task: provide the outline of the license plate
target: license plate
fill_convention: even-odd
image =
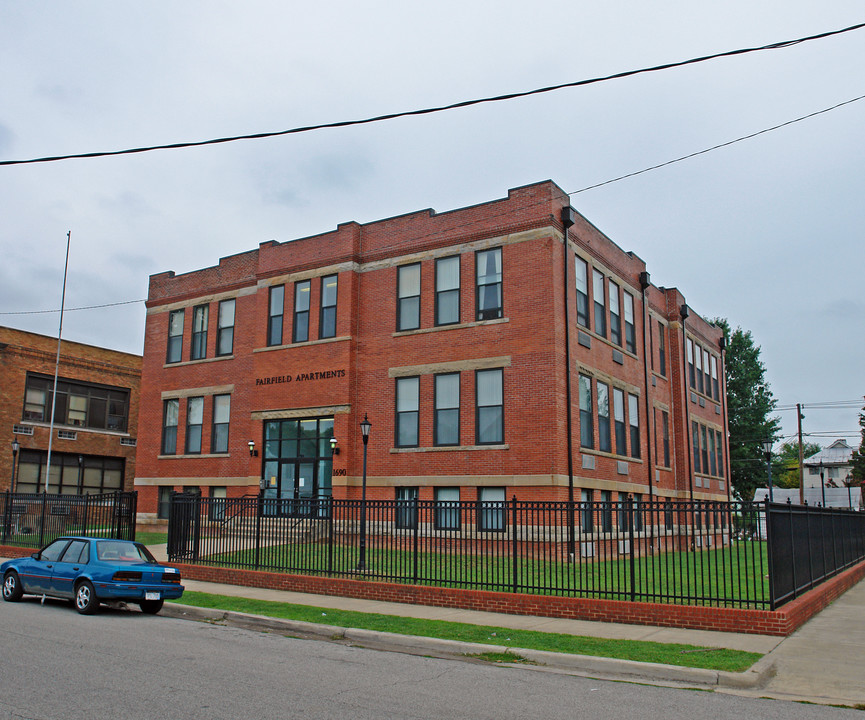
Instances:
[[[159,600],[160,598],[160,593],[158,592],[146,592],[145,595],[145,600]]]

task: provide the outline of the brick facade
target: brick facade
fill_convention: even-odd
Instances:
[[[721,331],[690,310],[678,289],[652,286],[642,259],[621,249],[576,212],[567,233],[567,301],[564,289],[563,211],[570,199],[553,182],[545,182],[509,191],[507,198],[441,214],[428,210],[366,224],[344,223],[333,232],[283,243],[267,242],[253,250],[219,260],[219,265],[180,275],[166,272],[151,276],[142,375],[137,488],[140,513],[156,514],[159,488],[208,487],[233,496],[258,493],[260,484],[276,495],[315,493],[351,498],[360,496],[363,450],[358,424],[367,415],[372,424],[368,449],[368,498],[393,499],[399,487],[419,488],[420,499],[433,499],[435,488],[459,488],[459,500],[472,501],[484,487],[524,500],[567,500],[569,491],[566,334],[569,339],[573,486],[577,501],[582,490],[608,493],[611,501],[628,492],[658,498],[725,500],[729,493]],[[436,444],[436,377],[458,373],[458,423],[451,427],[455,444]],[[458,318],[452,324],[436,324],[437,284],[447,257],[458,272]],[[306,465],[297,446],[268,442],[264,432],[293,432],[291,421],[319,418],[317,447]],[[213,409],[220,396],[231,396],[227,447],[218,446]],[[592,427],[581,448],[580,382],[590,387]],[[220,346],[218,315],[230,306],[235,311],[231,345]],[[581,315],[575,271],[587,263],[587,317]],[[709,365],[691,388],[688,342]],[[598,399],[608,393],[610,448],[604,449]],[[419,277],[419,294],[400,302],[401,279]],[[479,287],[479,274],[487,284],[500,280],[501,305],[480,310],[497,288]],[[324,296],[336,277],[335,323],[325,315]],[[402,383],[410,410],[398,417],[397,386]],[[663,460],[662,414],[667,415],[669,463]],[[332,457],[326,447],[331,421],[339,452]],[[169,325],[182,317],[182,334],[170,341]],[[170,423],[169,451],[163,446],[167,413],[176,413]],[[308,336],[294,343],[294,327],[308,327]],[[270,325],[282,326],[281,341],[268,336]],[[400,330],[397,322],[417,312],[417,320]],[[274,310],[271,289],[285,297]],[[712,388],[711,366],[715,366],[719,389]],[[501,405],[494,399],[500,370]],[[398,438],[400,421],[410,430]],[[619,410],[625,429],[614,424]],[[200,330],[207,314],[206,341]],[[602,307],[594,307],[596,286]]]
[[[55,415],[54,434],[52,442],[52,481],[49,485],[49,492],[57,492],[57,486],[51,486],[65,459],[74,458],[73,466],[66,477],[73,482],[103,473],[106,461],[121,461],[111,464],[122,469],[121,490],[132,490],[135,470],[141,364],[141,356],[64,340],[61,347],[58,377],[60,383],[68,382],[118,391],[127,396],[125,430],[96,429],[88,419],[70,425],[68,417]],[[45,409],[45,417],[36,421],[26,413],[25,394],[28,374],[48,378],[52,388],[57,356],[57,339],[51,337],[0,326],[0,437],[4,438],[0,459],[0,491],[9,490],[13,474],[11,440],[16,440],[21,447],[16,457],[16,479],[21,481],[21,474],[27,470],[27,458],[37,453],[46,457],[49,444],[50,399]],[[43,488],[44,476],[39,483],[40,492]],[[103,414],[110,412],[106,403]]]

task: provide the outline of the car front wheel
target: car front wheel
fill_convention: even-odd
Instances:
[[[78,585],[75,592],[75,606],[77,611],[82,614],[92,614],[96,612],[99,602],[96,596],[93,586],[90,582],[85,580]]]
[[[139,603],[142,612],[148,614],[156,614],[162,609],[164,602],[161,598],[158,600],[144,600]]]
[[[23,595],[23,591],[21,586],[20,579],[17,573],[13,571],[8,571],[4,578],[2,594],[5,601],[14,602],[20,600]]]

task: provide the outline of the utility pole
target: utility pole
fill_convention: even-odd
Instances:
[[[805,501],[804,486],[804,461],[803,452],[802,429],[802,420],[804,416],[801,411],[801,404],[797,403],[796,407],[797,411],[798,437],[798,462],[799,466],[800,504],[804,506]]]

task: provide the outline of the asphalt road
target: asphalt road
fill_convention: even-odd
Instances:
[[[694,691],[599,681],[531,668],[512,668],[448,659],[427,658],[262,633],[121,610],[104,610],[92,617],[79,616],[67,603],[26,599],[20,603],[0,603],[0,720],[27,718],[43,720],[128,720],[179,717],[187,720],[291,718],[358,720],[385,718],[464,718],[475,720],[511,718],[608,718],[639,717],[693,720],[736,717],[799,719],[862,718],[860,711],[831,708]]]

